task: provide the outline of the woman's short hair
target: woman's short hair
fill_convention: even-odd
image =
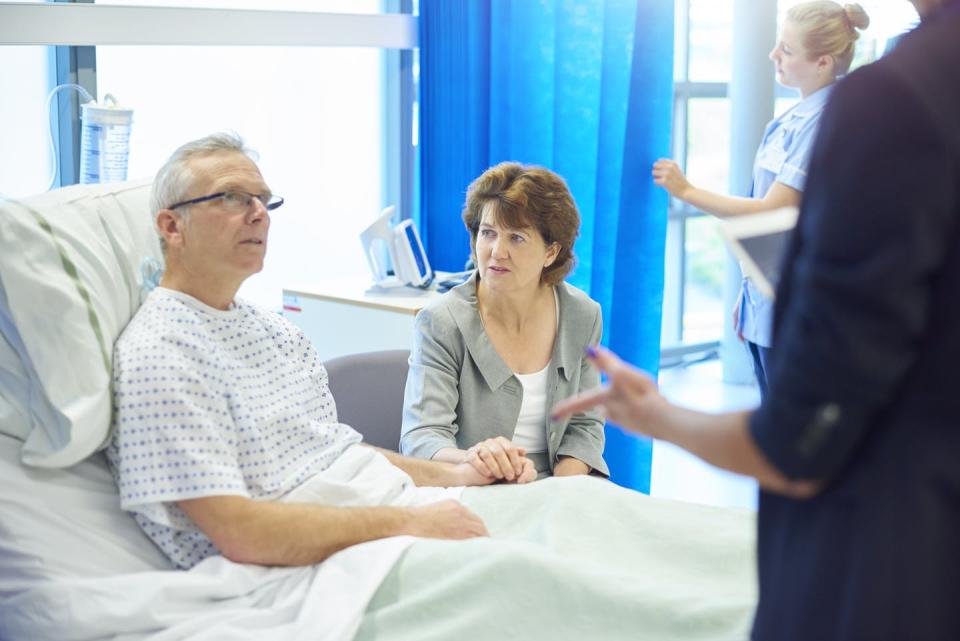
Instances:
[[[803,32],[804,45],[813,59],[827,54],[835,59],[835,73],[839,76],[847,73],[853,60],[855,44],[859,37],[859,31],[867,28],[870,23],[869,17],[864,9],[857,3],[841,5],[830,0],[819,0],[795,5],[786,13],[786,19]]]
[[[188,192],[196,177],[190,165],[192,159],[225,152],[235,152],[242,153],[254,160],[256,155],[245,143],[239,135],[233,132],[219,132],[184,144],[175,151],[157,173],[153,183],[150,199],[151,213],[155,215],[159,211],[187,198]],[[184,216],[189,212],[184,211]]]
[[[569,274],[575,263],[573,245],[579,233],[580,216],[573,198],[563,178],[546,168],[512,162],[503,162],[487,170],[470,184],[462,217],[471,237],[471,255],[476,262],[475,249],[479,227],[482,220],[484,208],[490,203],[497,222],[507,228],[516,229],[535,228],[547,245],[556,243],[561,247],[555,261],[543,270],[541,281],[550,285],[558,284]]]

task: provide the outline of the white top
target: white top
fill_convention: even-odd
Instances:
[[[517,446],[525,448],[528,453],[546,452],[548,448],[546,428],[548,372],[552,362],[539,371],[531,374],[521,374],[515,373],[523,388],[523,394],[521,406],[512,442]]]
[[[514,372],[514,376],[519,380],[523,388],[522,402],[512,442],[519,447],[523,447],[528,453],[539,453],[548,451],[547,433],[546,429],[547,419],[547,394],[548,374],[552,359],[541,371],[530,374],[521,374]],[[559,328],[559,301],[555,286],[553,290],[556,314],[556,328]]]
[[[175,504],[178,500],[221,495],[241,496],[259,500],[276,500],[334,462],[351,445],[361,441],[360,433],[339,422],[324,368],[305,335],[282,316],[238,300],[230,310],[216,310],[181,292],[158,288],[152,292],[116,343],[114,367],[114,436],[106,451],[119,487],[122,508],[132,512],[143,529],[179,568],[189,568],[218,550]]]

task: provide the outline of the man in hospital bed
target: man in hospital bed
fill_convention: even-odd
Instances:
[[[654,499],[594,477],[550,479],[533,483],[534,465],[520,454],[514,460],[518,484],[464,487],[492,483],[468,466],[413,460],[361,445],[358,432],[338,422],[323,367],[304,335],[281,317],[233,298],[241,282],[263,266],[270,213],[278,204],[238,138],[218,134],[183,146],[157,175],[151,200],[167,263],[163,278],[121,334],[114,353],[114,434],[107,450],[122,505],[181,572],[157,571],[62,579],[29,592],[32,613],[69,601],[74,616],[56,621],[9,607],[11,630],[45,630],[49,638],[140,637],[162,630],[157,639],[345,639],[389,641],[508,638],[673,639],[745,639],[755,602],[753,513]]]
[[[271,211],[283,203],[270,190],[238,136],[218,134],[183,145],[157,173],[150,201],[162,240],[166,267],[159,287],[153,290],[114,346],[114,435],[107,454],[119,486],[123,508],[132,512],[141,527],[178,568],[189,568],[217,552],[234,561],[264,565],[310,565],[344,548],[369,540],[404,534],[430,538],[459,539],[488,534],[481,520],[455,500],[439,501],[445,492],[413,492],[413,485],[448,487],[491,484],[470,465],[422,461],[383,451],[356,451],[361,435],[338,421],[325,370],[306,337],[285,318],[234,298],[243,280],[262,269],[268,241]],[[375,497],[321,493],[317,504],[296,493],[345,457],[352,471],[373,465],[383,486]],[[536,477],[530,460],[517,458],[517,478],[521,483]]]

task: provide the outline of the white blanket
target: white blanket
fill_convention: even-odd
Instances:
[[[13,595],[0,593],[0,638],[78,640],[105,638],[173,640],[178,639],[242,640],[271,639],[350,640],[358,626],[366,605],[404,550],[415,540],[411,537],[394,537],[351,547],[314,566],[302,568],[267,568],[233,563],[222,557],[209,558],[187,572],[165,570],[83,578],[72,576],[32,580],[21,578]],[[416,488],[408,476],[371,448],[351,447],[334,465],[282,499],[291,502],[321,502],[327,505],[419,505],[459,496],[462,488]],[[18,473],[11,465],[20,465],[15,461],[4,460],[6,474],[0,475],[0,480]],[[72,547],[75,542],[69,531],[58,534],[61,544]]]
[[[0,440],[0,640],[193,639],[224,641],[369,639],[395,641],[569,638],[570,633],[586,639],[746,640],[756,595],[753,555],[754,514],[741,510],[711,508],[649,498],[596,479],[552,479],[523,487],[469,488],[462,499],[485,520],[494,538],[465,541],[417,540],[401,536],[354,546],[313,567],[266,568],[236,564],[219,557],[207,559],[188,572],[173,570],[119,506],[119,499],[101,459],[90,459],[71,471],[27,470]],[[284,500],[347,505],[413,505],[458,496],[459,489],[414,488],[408,477],[372,450],[354,446],[340,461]]]

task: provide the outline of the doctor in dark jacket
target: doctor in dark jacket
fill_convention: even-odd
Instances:
[[[764,641],[926,641],[960,639],[960,606],[955,600],[960,581],[960,393],[956,387],[960,356],[960,0],[913,0],[924,20],[888,57],[852,73],[840,83],[824,113],[809,172],[807,187],[777,296],[769,394],[757,412],[706,416],[667,404],[648,377],[599,349],[593,361],[610,375],[608,386],[556,406],[556,416],[602,403],[613,421],[680,445],[719,466],[756,477],[760,484],[758,559],[760,594],[752,638]]]

